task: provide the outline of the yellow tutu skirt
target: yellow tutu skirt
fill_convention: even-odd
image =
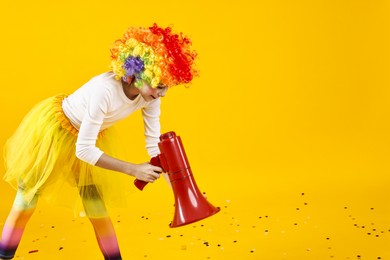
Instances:
[[[128,205],[129,195],[134,191],[132,179],[124,174],[100,168],[82,161],[75,156],[75,147],[78,131],[72,126],[62,110],[62,101],[67,95],[59,95],[45,100],[35,106],[25,117],[13,135],[6,143],[4,149],[4,155],[6,170],[4,180],[10,183],[14,188],[22,191],[27,204],[37,195],[52,204],[69,206],[78,211],[82,206],[80,198],[95,199],[97,191],[107,207],[124,207]],[[110,156],[116,157],[115,149],[120,147],[113,128],[105,130],[99,134],[96,146]],[[86,187],[94,187],[92,189]]]

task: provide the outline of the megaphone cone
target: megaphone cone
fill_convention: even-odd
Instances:
[[[187,177],[171,182],[174,193],[175,201],[175,211],[173,220],[169,227],[178,227],[192,223],[206,218],[215,214],[221,210],[214,206],[206,200],[199,190],[193,177],[190,170]]]
[[[220,211],[220,209],[210,204],[201,193],[198,188],[195,181],[180,137],[173,132],[168,132],[160,136],[159,148],[161,153],[151,159],[151,164],[161,167],[164,171],[168,173],[174,194],[175,200],[175,211],[174,218],[169,227],[177,227],[189,224],[203,219],[213,215]],[[148,182],[138,180],[134,182],[138,189],[142,190]]]

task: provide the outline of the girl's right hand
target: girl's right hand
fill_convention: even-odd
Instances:
[[[162,168],[149,164],[150,163],[135,164],[117,159],[103,153],[95,165],[103,168],[120,172],[133,176],[138,179],[147,182],[153,182],[161,176],[158,174],[162,172]]]
[[[135,166],[132,172],[132,175],[137,179],[143,181],[152,183],[159,178],[160,178],[160,173],[162,173],[162,168],[152,165],[148,163],[144,163],[140,164],[136,164],[133,166]]]

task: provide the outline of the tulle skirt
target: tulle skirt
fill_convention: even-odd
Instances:
[[[6,171],[4,180],[10,183],[14,188],[22,191],[25,203],[29,203],[37,194],[51,204],[68,206],[73,208],[76,212],[82,209],[81,199],[95,199],[98,195],[107,207],[127,207],[129,196],[134,190],[131,178],[125,174],[103,169],[82,161],[75,156],[75,147],[78,131],[70,122],[62,111],[62,101],[67,95],[59,95],[45,100],[35,106],[25,117],[13,135],[6,143],[4,149],[4,155]],[[96,146],[110,156],[117,157],[114,148],[120,148],[114,129],[110,128],[103,131],[99,135]]]

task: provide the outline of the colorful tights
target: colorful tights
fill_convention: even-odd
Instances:
[[[122,260],[114,228],[105,208],[104,203],[98,193],[94,186],[89,186],[85,188],[94,195],[87,198],[83,198],[83,202],[86,213],[94,229],[98,244],[105,259],[106,260]],[[6,221],[3,229],[0,244],[0,259],[12,259],[20,242],[24,230],[37,205],[37,195],[28,205],[24,201],[22,191],[18,191],[14,203]]]
[[[5,259],[12,259],[18,246],[22,236],[23,232],[28,221],[32,215],[36,207],[37,201],[37,197],[34,197],[30,203],[26,204],[24,201],[22,192],[18,191],[15,198],[11,211],[4,225],[0,245],[0,258]]]
[[[103,201],[100,196],[95,186],[91,185],[79,190],[81,195],[85,211],[91,222],[93,226],[95,233],[100,249],[104,256],[106,260],[122,260],[114,228]]]

